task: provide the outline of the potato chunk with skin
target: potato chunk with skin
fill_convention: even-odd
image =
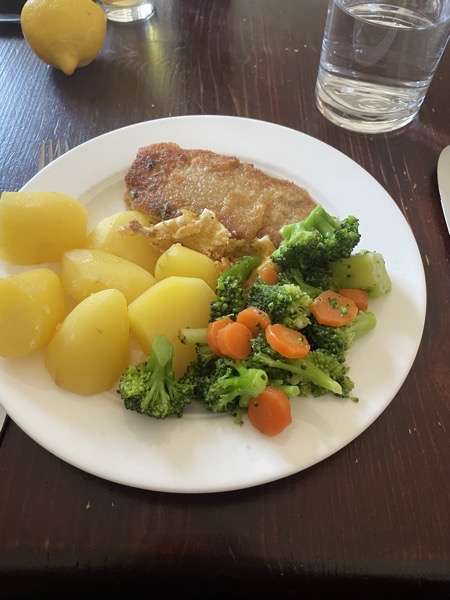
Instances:
[[[155,271],[155,277],[157,281],[172,276],[197,277],[203,280],[215,291],[219,274],[215,262],[210,258],[199,252],[177,243],[174,244],[160,256],[156,264]]]
[[[174,349],[174,358],[173,363],[175,374],[179,377],[184,373],[188,364],[195,359],[195,346],[183,344],[178,339],[179,329],[190,327],[194,328],[207,327],[210,315],[210,303],[215,299],[215,295],[206,282],[198,278],[172,276],[158,282],[128,306],[131,331],[144,352],[148,354],[154,336],[159,333],[166,335],[173,345]]]
[[[128,210],[119,212],[104,218],[99,222],[89,234],[86,241],[86,248],[102,250],[131,261],[139,265],[143,268],[154,274],[155,265],[161,253],[156,251],[149,243],[146,237],[142,234],[133,230],[129,225],[131,221],[136,221],[141,225],[145,227],[149,226],[151,222],[150,218],[146,215],[137,211]]]
[[[22,357],[28,355],[48,342],[54,334],[58,325],[64,318],[66,314],[66,294],[58,277],[52,270],[45,268],[38,268],[0,279],[0,355],[4,357]]]
[[[117,290],[111,289],[99,292],[88,297],[74,308],[63,321],[46,348],[45,365],[56,384],[63,389],[85,396],[103,392],[110,389],[118,380],[129,361],[129,321],[126,300],[123,294]]]
[[[60,264],[59,273],[61,281],[66,291],[76,302],[80,302],[91,294],[107,289],[117,289],[123,293],[128,303],[132,301],[153,285],[156,281],[152,274],[138,265],[122,258],[100,250],[80,249],[72,249],[63,254]]]
[[[83,247],[86,239],[87,215],[86,208],[76,198],[57,192],[3,192],[0,199],[0,254],[1,258],[11,263],[28,265],[58,261],[64,252],[70,248]]]

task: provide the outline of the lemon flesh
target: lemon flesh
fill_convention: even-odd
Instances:
[[[106,31],[106,17],[101,7],[91,0],[27,0],[23,7],[21,14],[21,24],[24,37],[33,51],[42,61],[51,66],[60,69],[67,75],[72,75],[77,68],[86,66],[92,62],[100,51],[104,42]]]

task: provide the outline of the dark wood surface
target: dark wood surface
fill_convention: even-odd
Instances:
[[[156,17],[147,23],[126,26],[110,24],[103,49],[93,64],[68,77],[40,62],[25,43],[19,25],[0,23],[0,190],[19,190],[36,171],[39,145],[42,138],[65,138],[72,148],[102,133],[133,123],[175,115],[204,114],[238,115],[282,124],[322,140],[352,158],[376,178],[397,203],[414,232],[423,260],[427,281],[428,307],[423,339],[411,371],[391,404],[365,433],[330,458],[306,470],[279,481],[240,491],[198,495],[171,494],[133,489],[96,478],[61,461],[36,444],[9,418],[0,438],[0,599],[70,598],[217,597],[309,598],[344,593],[351,597],[448,598],[450,590],[449,453],[449,239],[440,205],[436,177],[438,153],[450,142],[450,48],[445,53],[418,118],[400,132],[375,136],[352,134],[330,124],[316,111],[314,89],[327,4],[326,0],[158,0]]]

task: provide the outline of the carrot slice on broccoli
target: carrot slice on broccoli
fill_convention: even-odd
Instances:
[[[267,386],[263,392],[250,400],[248,408],[248,417],[251,424],[262,433],[270,436],[274,436],[280,433],[292,423],[291,408],[288,396],[281,390],[272,386]]]
[[[221,353],[217,341],[218,332],[223,328],[229,324],[234,323],[230,317],[223,317],[221,318],[209,323],[207,327],[206,338],[207,343],[211,351],[220,357]]]
[[[278,271],[273,265],[269,264],[264,264],[259,270],[259,276],[262,281],[270,285],[274,285],[278,283]]]
[[[265,331],[266,339],[269,345],[280,354],[287,358],[304,358],[308,353],[310,349],[310,346],[305,336],[300,332],[284,326],[280,324],[274,324],[268,326]]]
[[[355,319],[358,313],[358,307],[352,299],[345,297],[338,293],[331,290],[327,290],[318,295],[313,301],[311,305],[311,312],[317,321],[321,324],[336,327],[346,325]]]
[[[253,306],[249,306],[240,312],[237,316],[237,322],[241,323],[247,326],[252,333],[252,337],[256,337],[260,333],[264,332],[266,330],[267,326],[271,324],[271,320],[268,314],[264,311],[258,308]]]
[[[252,337],[251,331],[246,326],[241,323],[236,322],[232,322],[219,330],[217,334],[217,342],[218,348],[221,354],[235,360],[242,360],[248,356],[251,352],[251,345],[250,341]]]
[[[339,290],[338,289],[338,293],[344,297],[352,299],[355,303],[359,310],[363,311],[363,312],[367,311],[369,302],[369,296],[367,291],[359,289],[349,288],[343,288]]]

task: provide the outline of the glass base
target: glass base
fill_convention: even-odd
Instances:
[[[336,78],[337,83],[331,85],[325,86],[319,74],[316,86],[316,105],[323,116],[336,125],[351,131],[370,134],[385,133],[399,129],[410,123],[418,112],[421,102],[414,102],[409,108],[405,103],[401,104],[394,94],[390,96],[377,93],[376,85],[369,89],[365,89],[354,82],[350,85],[341,84]]]
[[[316,97],[316,105],[321,114],[332,123],[344,129],[358,133],[373,134],[378,134],[391,132],[406,126],[415,118],[416,114],[412,114],[400,120],[384,122],[370,121],[363,122],[355,119],[343,112],[338,112],[325,104],[320,97]]]
[[[155,13],[155,9],[152,3],[148,2],[132,7],[124,7],[111,5],[101,4],[105,12],[106,17],[109,21],[125,23],[128,23],[150,18]]]

